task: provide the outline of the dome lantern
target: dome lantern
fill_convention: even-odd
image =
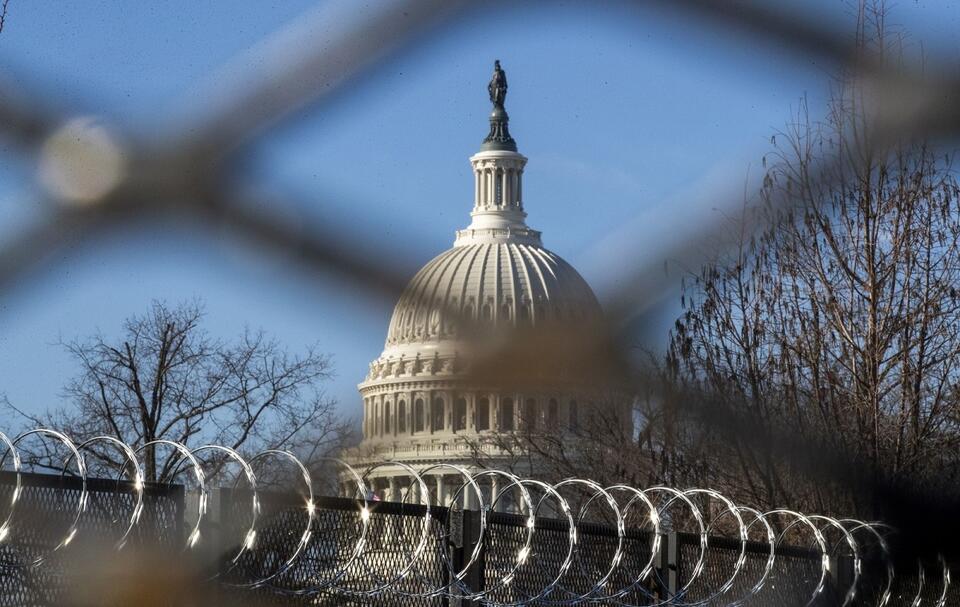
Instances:
[[[495,241],[500,242],[519,242],[535,245],[540,245],[540,233],[529,228],[525,223],[526,215],[524,210],[522,180],[527,158],[517,151],[517,146],[508,129],[509,118],[504,106],[507,87],[506,74],[496,60],[493,78],[488,85],[488,92],[493,108],[490,118],[490,132],[484,140],[480,151],[470,158],[475,178],[474,205],[471,213],[472,223],[464,230],[458,232],[456,245]]]

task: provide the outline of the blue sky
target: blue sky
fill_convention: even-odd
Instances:
[[[334,103],[286,125],[245,153],[242,180],[267,190],[294,193],[301,207],[271,211],[305,213],[313,223],[359,228],[357,247],[386,256],[400,251],[411,272],[451,244],[454,230],[467,224],[473,188],[468,160],[485,134],[488,105],[485,88],[494,58],[500,59],[509,76],[511,131],[529,162],[524,181],[529,224],[543,231],[545,244],[575,265],[602,297],[617,285],[618,269],[636,263],[663,265],[658,250],[698,221],[713,220],[758,169],[771,137],[806,95],[815,116],[823,108],[830,68],[723,29],[711,29],[686,15],[607,5],[605,10],[558,2],[514,10],[498,4],[430,37],[412,51],[382,65]],[[125,231],[57,255],[49,269],[0,294],[0,389],[15,405],[32,411],[63,405],[59,389],[76,370],[56,341],[95,334],[117,335],[123,318],[144,311],[152,300],[204,299],[211,333],[228,339],[248,327],[265,329],[295,352],[313,343],[335,357],[337,376],[327,387],[348,415],[359,409],[355,386],[380,351],[393,302],[374,298],[322,272],[293,267],[282,257],[249,250],[226,235],[166,223]],[[197,92],[240,53],[247,53],[255,74],[257,42],[315,7],[313,2],[116,2],[11,0],[7,23],[0,37],[0,66],[10,79],[116,128],[149,135],[184,109],[204,104]],[[0,240],[42,212],[34,166],[4,151],[0,171]],[[890,22],[903,25],[923,47],[955,57],[960,6],[906,1],[894,7]],[[836,27],[852,22],[851,11],[840,1],[794,4]],[[376,10],[378,2],[333,4],[330,21],[318,23],[311,35],[329,36],[345,12]]]

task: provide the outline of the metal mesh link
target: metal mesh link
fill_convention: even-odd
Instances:
[[[411,560],[410,550],[420,541],[424,511],[422,506],[382,502],[371,502],[369,523],[363,550],[359,557],[350,559],[362,535],[361,502],[343,498],[321,498],[315,500],[316,513],[310,542],[290,568],[269,582],[267,586],[254,590],[238,588],[235,592],[253,595],[273,605],[325,604],[348,605],[394,605],[398,600],[398,593],[424,594],[447,585],[447,574],[443,552],[447,547],[445,527],[446,509],[431,508],[430,533],[427,548],[408,575],[380,597],[368,597],[361,594],[398,576]],[[305,499],[298,494],[260,494],[261,514],[258,525],[256,545],[226,572],[226,580],[238,584],[267,577],[277,572],[298,542],[305,527],[307,515]],[[246,492],[231,498],[230,492],[221,490],[224,537],[241,538],[248,520],[249,501]],[[402,598],[404,605],[428,607],[445,604],[442,599],[411,596]],[[235,548],[222,550],[222,554],[231,554]]]
[[[134,495],[128,482],[105,479],[87,479],[89,497],[87,509],[81,519],[75,541],[54,554],[50,550],[61,541],[76,512],[81,493],[80,479],[66,476],[23,473],[21,477],[22,487],[10,539],[0,546],[0,607],[19,607],[61,604],[70,583],[64,563],[71,555],[83,554],[85,547],[94,542],[115,541],[122,535],[134,507]],[[126,543],[133,546],[149,543],[162,549],[178,548],[183,543],[183,487],[177,486],[148,484],[144,491],[143,516]],[[15,484],[15,474],[3,471],[0,475],[0,503],[9,503]],[[44,559],[40,565],[33,565],[39,559]]]

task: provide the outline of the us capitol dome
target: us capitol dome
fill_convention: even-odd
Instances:
[[[383,461],[399,462],[419,471],[430,468],[425,479],[438,496],[447,496],[464,481],[454,470],[430,467],[444,462],[474,469],[479,448],[486,466],[495,468],[512,456],[490,439],[525,430],[563,432],[577,425],[591,396],[588,388],[569,384],[561,374],[535,390],[514,389],[479,379],[471,372],[478,337],[562,326],[587,326],[602,319],[601,307],[588,284],[572,266],[542,244],[541,233],[527,226],[523,182],[526,161],[510,134],[504,103],[507,79],[498,62],[488,89],[493,107],[489,132],[478,152],[470,158],[474,175],[474,202],[469,225],[457,233],[452,247],[427,263],[410,281],[393,311],[383,352],[371,363],[368,375],[358,387],[363,400],[363,441],[345,457],[361,474],[368,465]],[[367,478],[378,499],[400,500],[411,479],[402,466],[379,466]]]

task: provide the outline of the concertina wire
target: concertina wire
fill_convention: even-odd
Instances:
[[[838,590],[842,606],[852,605],[864,580],[863,563],[868,548],[882,558],[882,581],[873,580],[877,590],[871,604],[881,607],[890,604],[896,575],[888,537],[895,530],[881,523],[803,513],[787,509],[762,511],[735,503],[717,491],[698,487],[684,490],[663,486],[640,489],[626,485],[602,486],[588,479],[571,478],[552,484],[494,469],[472,471],[454,464],[434,464],[418,470],[402,462],[386,461],[370,465],[362,475],[342,459],[323,457],[324,463],[341,468],[340,478],[354,487],[358,513],[354,545],[341,551],[340,563],[319,580],[295,589],[277,582],[296,565],[313,540],[318,516],[313,480],[307,467],[292,453],[274,448],[246,458],[230,447],[209,444],[191,449],[171,440],[156,440],[134,447],[112,436],[97,436],[78,443],[56,429],[36,428],[11,439],[0,431],[0,442],[5,449],[0,465],[11,467],[14,488],[0,515],[0,548],[16,537],[15,513],[22,494],[21,476],[23,462],[17,446],[30,436],[53,442],[68,453],[64,468],[78,478],[80,495],[65,532],[48,550],[49,554],[62,550],[76,538],[89,505],[88,470],[83,453],[95,445],[114,448],[125,462],[120,476],[127,475],[133,496],[131,511],[113,548],[121,551],[143,516],[146,483],[140,459],[148,447],[164,447],[173,451],[178,472],[185,470],[196,485],[197,504],[183,550],[194,550],[202,541],[201,525],[209,507],[207,477],[200,455],[214,452],[237,465],[249,489],[249,523],[225,566],[234,566],[255,549],[261,508],[254,465],[271,458],[289,465],[303,483],[305,523],[299,536],[290,542],[288,553],[267,571],[248,579],[221,581],[236,588],[269,589],[281,594],[300,595],[337,594],[369,598],[391,594],[420,598],[453,597],[478,604],[515,607],[533,604],[576,605],[600,602],[628,607],[691,607],[710,604],[738,607],[760,594],[773,577],[780,546],[801,531],[809,535],[819,568],[804,606],[815,605],[827,586],[833,558],[843,549],[853,563],[848,587]],[[385,468],[403,471],[411,481],[403,499],[420,507],[414,538],[391,533],[389,541],[403,543],[404,564],[386,575],[367,565],[366,588],[344,583],[350,567],[364,561],[366,551],[372,546],[370,524],[376,499],[367,482],[372,472]],[[428,550],[438,507],[454,511],[469,495],[479,520],[478,535],[463,565],[457,565],[444,552],[445,582],[431,581],[417,569]],[[521,549],[501,560],[500,570],[481,588],[471,587],[469,571],[478,565],[485,538],[490,532],[489,519],[510,491],[520,496],[512,506],[522,519]],[[548,510],[567,527],[563,560],[540,587],[510,594],[510,599],[498,598],[498,592],[515,584],[520,568],[535,565],[534,539],[542,513]],[[678,507],[692,520],[698,553],[681,587],[667,593],[658,566],[662,534],[678,516]],[[593,567],[586,575],[593,578],[579,588],[568,587],[563,580],[577,567],[583,536],[578,532],[590,507],[601,507],[616,534],[609,566]],[[728,533],[738,546],[732,571],[707,591],[690,592],[706,569],[708,542],[723,518],[733,527]],[[649,557],[626,572],[625,541],[630,531],[631,512],[648,533]],[[761,538],[763,568],[737,593],[732,592],[738,577],[744,572],[751,535]],[[432,494],[425,476],[442,471],[462,477],[462,483],[447,497]],[[932,604],[944,607],[950,585],[950,569],[945,559],[938,557],[943,579]],[[910,604],[919,605],[925,571],[921,562],[916,596]],[[569,492],[580,492],[579,508],[570,503]],[[488,498],[481,486],[496,479]],[[717,507],[710,517],[703,507],[704,501]],[[43,567],[43,557],[23,566]]]

